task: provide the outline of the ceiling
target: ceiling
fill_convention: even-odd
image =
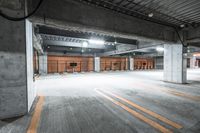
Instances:
[[[165,25],[176,27],[184,27],[189,25],[194,26],[198,26],[200,23],[200,0],[77,0],[88,4],[91,4],[109,9],[118,12],[135,17],[146,20]]]
[[[102,53],[108,51],[116,50],[116,47],[123,44],[130,45],[135,47],[139,41],[130,39],[103,35],[92,33],[76,31],[71,31],[55,28],[37,25],[34,30],[36,33],[36,34],[40,35],[43,41],[43,47],[45,51],[52,52],[72,53],[84,53],[88,54],[95,53]],[[97,40],[95,39],[101,40],[105,40],[104,45],[101,45],[93,43],[88,43],[89,39],[90,40],[92,39]],[[83,45],[86,41],[87,45],[85,48]]]

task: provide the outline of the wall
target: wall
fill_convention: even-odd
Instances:
[[[34,50],[33,62],[34,74],[38,74],[39,72],[39,59],[38,52]]]
[[[52,55],[48,55],[48,73],[55,73],[72,72],[84,72],[93,71],[93,66],[94,60],[93,62],[93,57],[89,57],[73,56],[60,56]],[[77,63],[77,66],[73,68],[74,67],[70,66],[70,63]]]
[[[101,71],[108,71],[123,70],[128,70],[128,58],[124,57],[101,57],[100,60],[100,65]]]
[[[134,69],[137,70],[154,69],[154,60],[151,58],[134,58]]]

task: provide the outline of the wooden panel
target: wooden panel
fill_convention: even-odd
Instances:
[[[101,57],[100,60],[101,63],[100,64],[101,71],[108,71],[123,70],[127,70],[128,68],[128,59],[124,57]]]
[[[38,74],[39,72],[39,64],[38,55],[37,51],[34,50],[33,57],[33,62],[34,74]]]
[[[84,72],[93,71],[93,57],[89,57],[75,56],[59,56],[49,55],[48,58],[48,73],[57,73],[70,72],[68,73],[75,72]],[[74,67],[69,64],[71,63],[75,63],[78,65]]]
[[[134,58],[134,69],[138,70],[136,69],[143,69],[141,70],[148,69],[154,69],[154,60],[151,58]]]

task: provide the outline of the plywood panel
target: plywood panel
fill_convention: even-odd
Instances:
[[[154,69],[154,60],[151,58],[134,58],[134,69],[136,69],[137,71],[137,69],[141,70],[150,69]]]
[[[59,56],[49,55],[48,58],[48,73],[57,73],[70,72],[68,73],[73,72],[84,72],[93,71],[93,57],[89,57],[75,56]],[[70,65],[72,63],[76,63],[77,65],[78,66],[74,66],[74,67]]]
[[[100,62],[101,71],[110,71],[123,70],[127,70],[128,68],[128,59],[124,57],[101,57]]]

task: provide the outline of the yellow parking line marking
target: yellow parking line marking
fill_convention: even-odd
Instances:
[[[112,93],[108,91],[104,91],[104,92],[109,94],[123,101],[136,108],[154,117],[168,124],[169,125],[170,125],[178,129],[182,128],[182,127],[181,125],[170,120],[154,112],[143,107],[139,105],[137,105],[137,104],[122,97]]]
[[[28,128],[27,133],[37,133],[37,129],[41,114],[42,108],[44,101],[44,96],[39,96],[39,99],[36,105],[33,116],[32,117],[31,122]]]
[[[182,97],[193,100],[198,101],[200,101],[200,96],[195,96],[181,92],[176,91],[168,89],[167,90],[163,90],[163,91],[171,94],[174,95]]]
[[[119,106],[134,116],[139,119],[150,125],[156,129],[162,132],[163,133],[171,133],[173,132],[168,129],[157,123],[150,119],[149,119],[141,114],[133,110],[121,103],[108,96],[97,90],[94,90],[101,95],[115,104]]]
[[[149,88],[149,87],[160,90],[167,93],[181,97],[196,101],[200,101],[200,96],[196,96],[182,92],[171,89],[173,88],[168,87],[160,86],[149,84],[147,85],[149,86],[142,84],[138,84],[136,85],[143,86]]]

